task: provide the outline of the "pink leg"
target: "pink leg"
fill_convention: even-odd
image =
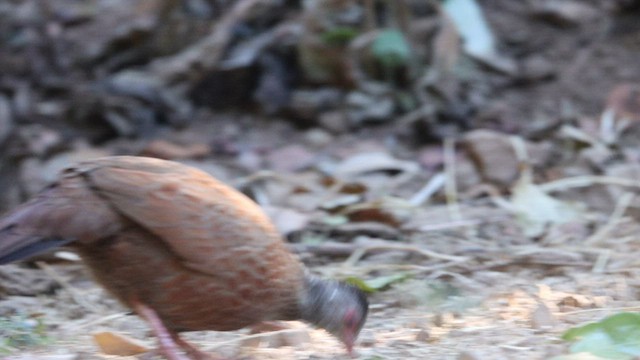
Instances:
[[[180,353],[180,349],[174,340],[172,334],[165,326],[154,310],[143,304],[138,302],[133,302],[133,308],[140,316],[147,321],[158,340],[160,351],[168,360],[189,360],[188,358]]]

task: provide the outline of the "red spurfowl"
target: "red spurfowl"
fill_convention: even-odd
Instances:
[[[353,344],[366,319],[368,304],[362,292],[351,286],[339,282],[319,279],[309,274],[297,258],[288,251],[280,235],[258,206],[242,194],[199,170],[174,162],[148,158],[123,156],[102,158],[78,164],[63,171],[58,181],[44,190],[36,197],[0,219],[0,265],[22,259],[61,245],[69,245],[77,251],[100,283],[116,297],[148,322],[158,339],[160,351],[170,360],[185,359],[183,352],[193,359],[204,359],[206,355],[181,339],[178,332],[202,330],[234,330],[264,321],[301,319],[326,330],[341,340],[351,353]]]

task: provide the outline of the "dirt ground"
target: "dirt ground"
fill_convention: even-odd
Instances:
[[[373,279],[400,273],[406,277],[370,295],[370,314],[356,349],[359,360],[396,359],[547,359],[568,353],[570,345],[561,339],[562,333],[574,326],[623,311],[640,310],[639,289],[640,208],[638,187],[628,186],[623,193],[601,184],[561,188],[553,196],[580,207],[579,216],[566,222],[549,224],[532,236],[522,224],[522,215],[505,205],[515,204],[515,179],[494,181],[479,164],[501,162],[472,147],[455,146],[453,158],[458,172],[457,199],[445,187],[426,201],[410,202],[449,161],[440,139],[422,142],[400,123],[365,124],[341,132],[319,126],[301,126],[284,115],[265,117],[241,108],[222,112],[206,110],[181,130],[164,125],[150,136],[118,137],[93,142],[85,130],[71,130],[72,136],[83,137],[82,145],[44,156],[17,156],[0,169],[3,183],[26,183],[2,196],[11,206],[39,190],[64,164],[92,156],[129,153],[153,155],[175,151],[148,147],[150,142],[159,139],[177,144],[209,144],[212,148],[203,156],[186,156],[180,160],[203,169],[252,195],[266,210],[311,271],[327,277]],[[530,144],[546,146],[550,155],[533,169],[536,182],[546,183],[574,176],[615,176],[640,184],[640,172],[627,176],[612,171],[613,165],[640,166],[639,126],[626,128],[597,160],[580,153],[592,143],[561,135],[563,123],[596,133],[611,90],[621,84],[640,84],[640,26],[637,7],[618,1],[584,1],[592,12],[575,18],[537,13],[528,3],[505,0],[479,1],[496,36],[501,53],[518,61],[519,77],[477,68],[461,87],[467,102],[477,104],[468,128],[457,133],[458,144],[471,142],[464,132],[482,128],[518,136]],[[151,349],[156,345],[148,327],[96,284],[78,260],[65,255],[0,267],[0,316],[11,323],[36,319],[44,325],[43,336],[0,355],[11,360],[155,359],[151,354],[124,356],[103,353],[93,339],[95,333],[110,332],[126,336]],[[184,337],[206,351],[241,359],[348,359],[340,344],[323,331],[292,322],[283,330],[253,334],[248,330],[224,333],[211,332],[185,333]],[[365,158],[372,163],[356,171],[349,160],[370,153],[385,153],[393,159]],[[17,122],[16,128],[26,128],[34,124]],[[8,80],[0,86],[0,94],[9,87]],[[15,165],[20,171],[6,170]]]

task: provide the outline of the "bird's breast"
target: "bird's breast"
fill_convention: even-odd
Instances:
[[[297,299],[302,288],[302,267],[280,242],[266,242],[263,249],[239,245],[233,246],[216,246],[214,233],[210,243],[200,249],[206,252],[207,264],[189,262],[188,258],[180,257],[154,235],[142,228],[133,226],[112,237],[88,246],[79,246],[79,252],[91,269],[98,281],[123,302],[129,306],[133,300],[142,302],[154,309],[168,326],[177,331],[216,330],[229,330],[238,329],[265,320],[284,319],[296,312]],[[237,239],[238,243],[242,245],[242,239]]]

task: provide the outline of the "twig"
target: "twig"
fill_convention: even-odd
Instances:
[[[420,206],[426,202],[441,188],[445,185],[446,177],[441,171],[430,178],[423,188],[421,189],[409,199],[409,203],[414,206]]]
[[[56,282],[64,289],[68,292],[74,301],[79,305],[92,312],[97,313],[101,312],[100,309],[85,300],[83,296],[65,279],[56,272],[52,267],[45,263],[41,261],[35,261],[36,265],[41,269],[52,279]]]
[[[533,172],[530,163],[530,161],[526,146],[522,138],[518,136],[510,136],[509,139],[519,164],[520,170],[520,181],[527,183],[533,183]]]
[[[455,155],[454,140],[449,138],[444,140],[444,150],[443,150],[446,179],[445,186],[445,196],[449,213],[452,219],[457,220],[461,220],[462,218],[459,207],[458,200],[458,195],[455,176]]]
[[[439,253],[423,248],[410,245],[400,244],[382,244],[378,245],[365,245],[356,249],[344,263],[345,266],[353,266],[368,252],[378,250],[392,250],[412,252],[422,255],[426,257],[457,262],[468,261],[467,257],[448,255]]]
[[[437,264],[429,266],[425,266],[412,264],[375,264],[362,266],[358,268],[361,271],[366,273],[374,271],[386,270],[405,271],[410,271],[414,274],[427,273],[461,265],[463,263],[467,262],[467,260],[463,261],[457,261]]]
[[[305,189],[309,189],[309,184],[299,180],[295,177],[287,176],[272,170],[260,170],[245,176],[239,177],[233,180],[232,183],[233,187],[238,188],[243,188],[253,184],[270,181],[274,181]],[[337,180],[337,184],[334,185],[329,189],[336,192],[345,184]]]
[[[451,277],[455,279],[460,283],[465,285],[470,288],[478,289],[480,286],[477,281],[471,279],[459,273],[455,273],[447,271],[441,271],[443,270],[435,272],[428,277],[430,279],[437,279],[443,276],[447,276]]]
[[[609,145],[615,143],[617,140],[618,134],[616,130],[615,121],[616,120],[615,113],[614,109],[605,109],[600,118],[600,125],[599,129],[600,133],[600,138],[604,143]]]
[[[435,224],[429,225],[424,225],[418,228],[419,231],[424,232],[440,231],[445,230],[456,228],[477,226],[477,225],[495,222],[506,221],[511,220],[507,218],[496,218],[494,219],[466,219]]]
[[[581,176],[566,178],[538,185],[540,189],[546,192],[550,192],[567,190],[573,188],[591,186],[596,184],[603,185],[613,185],[625,187],[640,188],[640,181],[636,180],[605,176],[588,176]]]
[[[475,186],[468,190],[463,194],[463,198],[474,198],[484,194],[488,195],[490,200],[498,207],[506,210],[511,212],[515,212],[515,208],[512,203],[502,197],[499,189],[495,186],[491,184],[486,183],[482,183]]]
[[[611,257],[611,249],[604,249],[597,258],[593,266],[591,271],[594,273],[603,273],[605,269],[607,264]]]
[[[170,85],[193,76],[199,77],[203,74],[208,73],[218,65],[231,38],[231,34],[235,25],[240,21],[248,16],[257,4],[273,2],[268,0],[241,0],[236,2],[226,15],[217,21],[217,24],[211,34],[196,43],[178,54],[160,59],[151,64],[150,72],[162,80],[165,85]]]
[[[93,319],[89,321],[85,321],[81,323],[77,324],[73,324],[65,328],[65,330],[79,330],[87,327],[91,327],[107,322],[127,316],[131,315],[131,312],[119,312],[121,313],[110,314],[106,316],[101,317],[97,319]]]
[[[616,204],[615,208],[606,224],[600,228],[583,243],[591,245],[601,243],[602,240],[617,227],[624,214],[630,205],[634,198],[634,194],[626,192],[622,195]]]

